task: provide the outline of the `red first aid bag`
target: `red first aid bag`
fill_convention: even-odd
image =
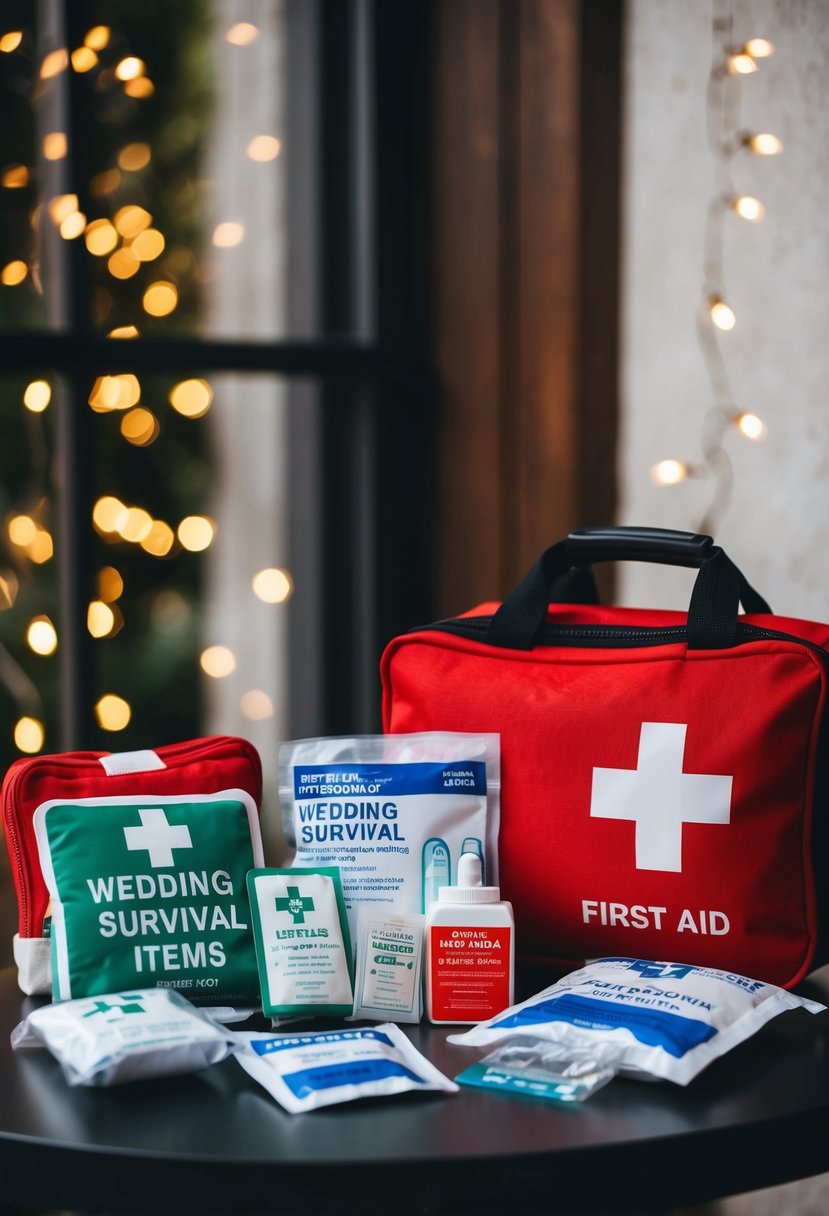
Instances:
[[[261,806],[262,774],[260,755],[250,742],[233,736],[211,736],[144,750],[115,753],[80,751],[21,758],[10,766],[2,783],[3,825],[18,905],[18,931],[14,938],[14,955],[21,990],[28,993],[47,993],[52,991],[49,892],[42,873],[34,820],[35,810],[50,802],[78,803],[88,799],[130,800],[217,794],[227,790],[240,790],[251,796],[258,811]]]
[[[827,838],[825,718],[829,625],[776,616],[710,537],[657,529],[580,529],[549,549],[502,604],[484,603],[459,617],[409,632],[389,642],[381,662],[384,731],[456,730],[500,733],[502,770],[499,866],[502,896],[514,904],[518,955],[525,964],[574,967],[586,959],[616,954],[713,966],[790,988],[827,957]],[[602,607],[596,601],[590,566],[594,562],[620,559],[699,567],[688,612]]]

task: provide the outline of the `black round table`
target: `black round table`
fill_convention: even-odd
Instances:
[[[564,1107],[467,1088],[457,1094],[411,1095],[353,1103],[299,1115],[285,1113],[231,1058],[199,1074],[101,1089],[70,1088],[47,1051],[11,1052],[8,1032],[38,1001],[21,995],[12,970],[0,973],[0,1205],[12,1208],[161,1213],[279,1213],[283,1216],[403,1216],[496,1216],[561,1212],[660,1212],[829,1170],[829,1013],[787,1012],[710,1067],[688,1087],[617,1079],[583,1103]],[[408,1028],[413,1042],[448,1076],[485,1053],[448,1045],[447,1030],[424,1024]],[[827,1001],[828,983],[808,986],[808,994]]]

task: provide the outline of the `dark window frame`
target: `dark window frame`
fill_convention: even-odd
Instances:
[[[427,370],[427,237],[421,221],[429,187],[425,177],[430,4],[412,0],[392,6],[368,0],[298,0],[314,17],[318,59],[315,174],[320,184],[316,230],[320,253],[317,283],[321,335],[318,339],[254,342],[147,336],[124,344],[92,332],[80,249],[65,249],[65,313],[54,330],[0,333],[0,366],[6,372],[47,372],[60,378],[56,443],[60,471],[58,551],[61,613],[61,749],[92,747],[96,666],[94,646],[86,628],[86,608],[93,590],[91,417],[86,398],[95,376],[121,371],[202,374],[209,372],[264,373],[315,381],[321,388],[321,466],[317,550],[326,570],[320,585],[320,618],[291,641],[295,687],[300,688],[310,647],[317,647],[318,694],[306,703],[302,725],[324,734],[379,729],[378,662],[383,643],[402,627],[431,616],[430,522],[431,380]],[[371,214],[377,219],[368,232],[375,275],[370,308],[377,320],[373,338],[359,336],[360,296],[366,297],[354,256],[357,157],[370,156]],[[357,146],[353,65],[356,55],[370,56],[372,131],[370,147]],[[76,0],[49,0],[52,28],[67,32],[62,45],[76,45],[88,23],[87,5]],[[63,99],[70,149],[82,149],[83,98],[69,71]],[[67,159],[62,168],[65,177],[82,181],[82,166]]]

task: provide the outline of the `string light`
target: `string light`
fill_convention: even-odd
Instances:
[[[95,715],[101,729],[112,732],[117,732],[126,728],[131,720],[132,712],[130,704],[123,698],[115,694],[104,694],[95,705]]]
[[[15,259],[4,266],[0,272],[0,282],[6,286],[15,286],[21,284],[27,277],[29,270],[27,263],[19,259]]]
[[[226,39],[230,44],[238,46],[247,46],[254,42],[258,36],[259,32],[258,28],[250,22],[239,22],[231,27],[225,35]]]
[[[200,665],[205,674],[213,678],[225,678],[235,670],[237,665],[236,657],[231,649],[223,645],[214,645],[205,649],[200,655]]]
[[[97,25],[88,30],[84,38],[84,45],[89,48],[95,51],[100,51],[104,49],[108,46],[110,40],[111,34],[109,27],[102,25]]]
[[[84,45],[74,50],[71,55],[71,61],[74,71],[80,74],[87,72],[96,66],[99,61],[98,56],[94,50],[88,46]]]
[[[267,162],[276,158],[281,150],[281,141],[274,136],[262,134],[252,138],[247,147],[246,153],[249,158],[257,162]]]
[[[30,716],[23,716],[16,723],[14,729],[14,742],[19,751],[29,754],[35,754],[42,750],[45,739],[45,730],[42,722]]]
[[[158,317],[166,316],[175,310],[178,302],[178,291],[173,283],[166,281],[156,281],[146,289],[142,298],[142,304],[145,311],[150,315]]]
[[[151,150],[149,145],[143,142],[136,142],[124,146],[119,152],[117,158],[118,167],[126,171],[138,171],[146,167],[151,162]]]
[[[262,602],[276,604],[285,602],[291,596],[293,589],[293,582],[288,572],[279,568],[271,567],[259,571],[252,577],[252,587],[255,594]]]
[[[210,408],[213,396],[212,389],[206,381],[201,379],[189,379],[180,382],[173,386],[168,395],[169,402],[178,413],[186,417],[195,419],[204,416]]]
[[[205,516],[186,516],[180,523],[177,530],[178,539],[183,548],[191,552],[199,552],[208,548],[214,539],[215,531],[215,524]]]
[[[252,689],[244,693],[240,699],[239,705],[241,713],[246,719],[254,721],[264,720],[274,715],[274,706],[271,697],[261,689]]]
[[[3,172],[1,181],[4,188],[11,189],[17,189],[25,187],[29,183],[30,177],[29,169],[24,165],[20,164],[11,165]]]
[[[56,630],[52,622],[48,616],[42,615],[32,619],[27,629],[26,638],[29,648],[36,654],[40,656],[50,656],[56,651],[58,644],[58,638]]]
[[[121,60],[116,66],[114,70],[115,76],[122,81],[130,81],[145,74],[146,68],[144,61],[137,57],[133,56],[128,56]]]
[[[67,155],[68,145],[66,132],[56,131],[47,133],[43,139],[42,148],[45,159],[52,161],[63,159]]]
[[[98,257],[105,256],[115,249],[119,240],[119,235],[113,224],[106,217],[92,221],[87,225],[85,233],[85,243],[88,250],[92,255]]]
[[[245,230],[243,224],[232,221],[226,221],[217,225],[213,233],[212,242],[216,247],[228,248],[236,246],[242,242]]]
[[[66,48],[59,48],[46,55],[41,64],[40,73],[40,78],[45,80],[50,79],[66,69],[69,63],[69,55]]]
[[[33,413],[41,413],[47,408],[51,400],[51,386],[46,380],[36,380],[29,383],[24,391],[23,402],[26,408]]]
[[[5,53],[11,53],[19,47],[22,41],[23,33],[19,30],[5,32],[0,38],[0,52]]]
[[[696,531],[712,532],[731,495],[734,469],[724,443],[729,431],[751,441],[762,441],[768,430],[758,414],[737,408],[719,335],[733,330],[738,320],[723,291],[724,271],[725,218],[729,213],[754,224],[763,219],[766,211],[761,201],[753,195],[736,190],[732,179],[735,153],[743,148],[759,156],[774,156],[782,151],[782,141],[771,132],[734,132],[733,128],[739,109],[741,83],[757,73],[760,62],[774,53],[770,40],[755,37],[736,45],[733,38],[733,0],[713,0],[712,29],[712,59],[708,90],[708,143],[716,167],[717,190],[709,206],[704,240],[703,303],[699,313],[697,335],[708,373],[713,400],[702,420],[700,439],[702,460],[699,464],[671,458],[658,462],[650,470],[652,480],[661,486],[674,486],[692,477],[709,478],[713,484],[710,502]]]

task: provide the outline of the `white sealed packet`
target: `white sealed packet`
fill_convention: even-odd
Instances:
[[[280,792],[286,839],[293,855],[290,864],[299,867],[339,866],[352,941],[357,939],[357,910],[360,905],[381,906],[399,913],[425,912],[440,886],[451,885],[461,852],[474,851],[481,857],[486,882],[497,886],[500,791],[500,735],[453,732],[424,732],[407,734],[303,739],[283,744],[280,749]]]
[[[449,1042],[463,1046],[485,1046],[519,1035],[577,1046],[615,1043],[622,1049],[615,1063],[619,1071],[649,1075],[686,1085],[712,1061],[749,1037],[782,1011],[801,1007],[815,1014],[826,1007],[767,983],[711,968],[622,957],[606,957],[587,964],[535,995],[462,1034],[448,1035]]]
[[[296,1034],[269,1035],[252,1032],[236,1032],[235,1038],[243,1046],[234,1059],[289,1112],[298,1113],[329,1105],[365,1098],[393,1095],[413,1091],[458,1091],[458,1086],[438,1071],[410,1042],[397,1025],[386,1023],[375,1027]]]
[[[53,1003],[34,1010],[11,1032],[11,1043],[14,1050],[45,1046],[59,1062],[69,1085],[107,1086],[128,1081],[198,1071],[227,1057],[238,1048],[236,1038],[202,1009],[198,1009],[178,993],[170,989],[156,988]]]

